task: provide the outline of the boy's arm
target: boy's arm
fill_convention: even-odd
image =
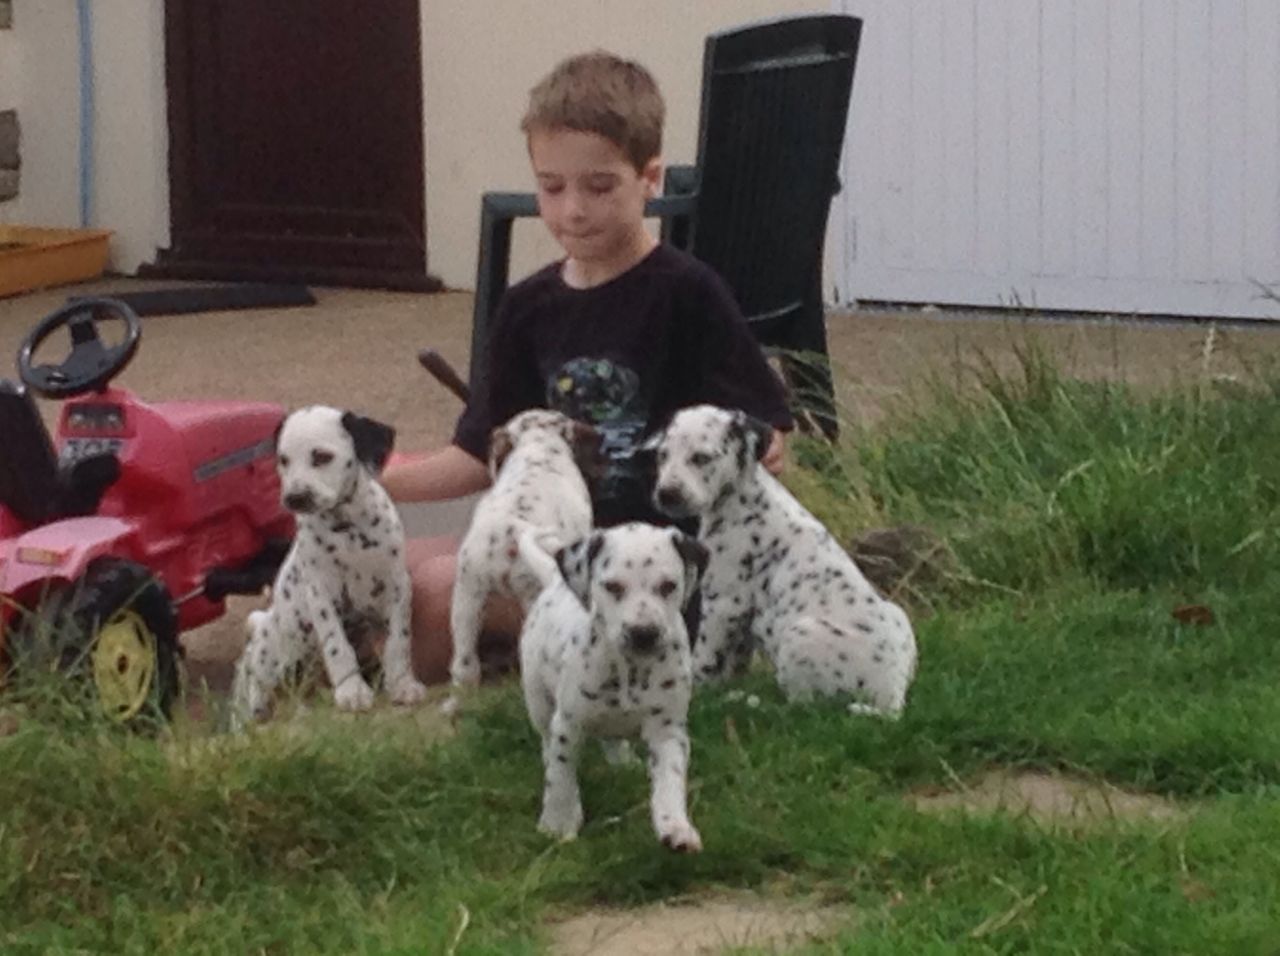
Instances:
[[[449,445],[419,457],[415,457],[389,465],[379,480],[393,500],[401,502],[428,502],[460,497],[482,490],[490,485],[490,476],[485,464],[457,445]]]
[[[509,290],[500,304],[488,335],[487,372],[473,388],[470,400],[456,423],[452,444],[424,455],[414,457],[385,470],[381,481],[393,500],[404,502],[438,501],[467,495],[487,488],[491,482],[486,460],[490,431],[517,411],[537,403],[529,397],[528,351],[513,320],[511,304],[514,290]]]
[[[780,475],[783,470],[785,462],[785,432],[775,428],[771,434],[770,444],[765,454],[760,461],[761,465],[771,474],[775,476]]]

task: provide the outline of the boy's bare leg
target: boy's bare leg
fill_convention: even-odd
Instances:
[[[456,562],[457,536],[432,537],[406,540],[406,557],[411,581],[412,599],[411,656],[414,673],[427,685],[447,681],[452,648],[449,629],[449,612]]]
[[[420,539],[409,539],[406,543],[406,557],[412,585],[412,657],[414,673],[426,684],[447,683],[452,653],[450,630],[450,607],[456,571],[456,551],[461,539],[455,535]],[[486,610],[484,625],[485,631],[508,636],[515,642],[522,622],[519,607],[513,600],[491,601]]]

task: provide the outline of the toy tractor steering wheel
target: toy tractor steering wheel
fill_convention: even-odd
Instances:
[[[134,311],[122,301],[109,298],[84,298],[74,300],[43,319],[24,339],[17,358],[18,372],[23,382],[36,393],[47,398],[67,398],[102,388],[129,363],[137,349],[141,333],[140,320]],[[33,364],[33,355],[43,342],[65,325],[69,330],[73,347],[60,364]],[[104,345],[95,323],[104,318],[122,319],[126,327],[124,341],[112,346]]]

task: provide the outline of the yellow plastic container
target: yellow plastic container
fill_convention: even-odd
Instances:
[[[100,276],[106,268],[110,230],[55,228],[0,224],[0,298],[32,290],[80,281]]]

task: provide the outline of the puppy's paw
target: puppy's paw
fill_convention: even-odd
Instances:
[[[575,839],[582,825],[583,815],[581,804],[563,810],[545,805],[537,826],[539,831],[562,842],[567,842]]]
[[[253,672],[246,654],[238,661],[234,675],[227,711],[227,727],[233,733],[243,732],[254,722],[262,720],[267,716],[270,691],[264,687]]]
[[[478,657],[473,653],[460,660],[456,659],[451,663],[450,674],[452,684],[456,687],[474,687],[479,685],[481,676],[481,669]]]
[[[398,705],[409,706],[421,703],[426,697],[428,692],[425,685],[412,676],[408,676],[396,682],[390,690],[390,696],[393,703]]]
[[[601,741],[601,748],[607,763],[613,766],[627,766],[639,763],[639,759],[632,748],[630,741],[624,738],[606,738]]]
[[[334,700],[336,708],[343,711],[362,711],[369,710],[374,704],[374,693],[366,681],[359,675],[354,675],[343,682],[334,692]]]
[[[866,716],[878,718],[888,721],[897,721],[901,715],[898,709],[887,709],[874,705],[855,701],[846,704],[848,713],[857,716]]]
[[[671,824],[659,831],[659,837],[663,845],[672,850],[679,853],[699,853],[702,849],[702,842],[698,832],[691,823],[686,820]]]
[[[227,711],[226,726],[229,733],[236,734],[244,734],[253,723],[253,717],[251,713],[247,713],[245,708],[233,704]]]

